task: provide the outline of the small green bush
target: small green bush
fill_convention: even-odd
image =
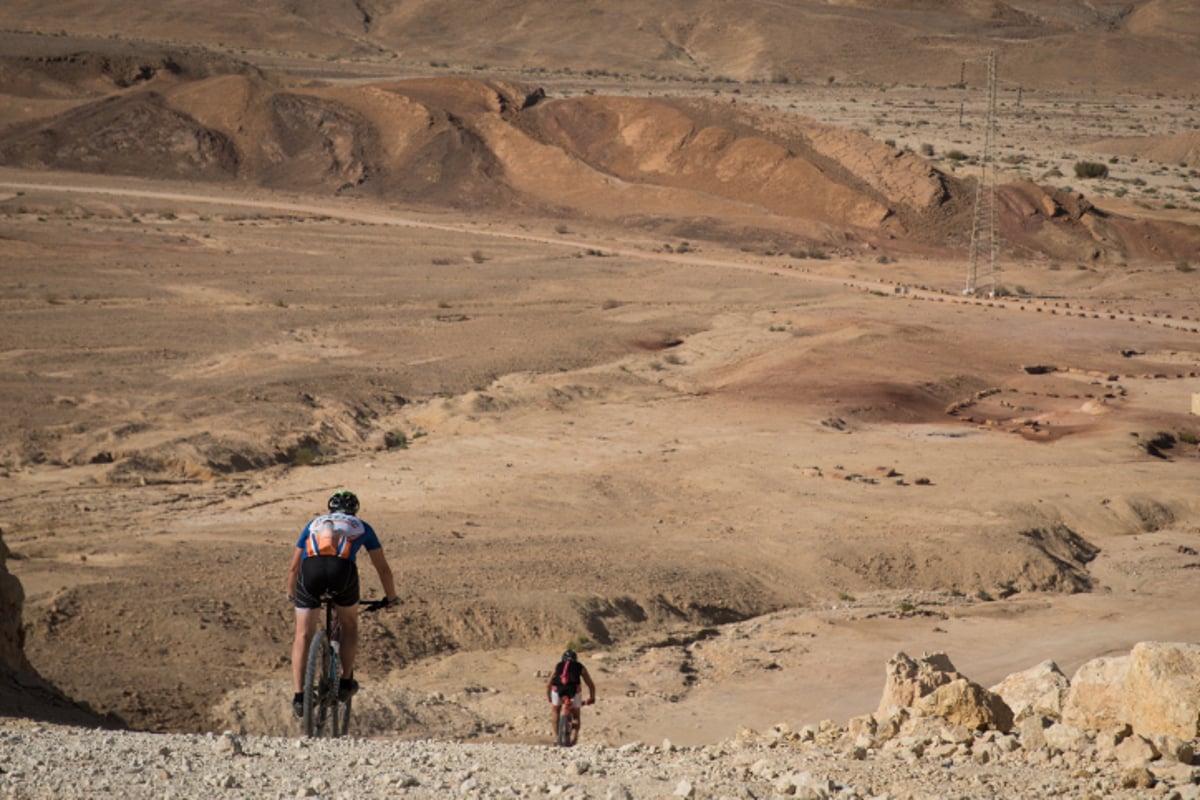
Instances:
[[[1098,162],[1080,161],[1075,163],[1074,168],[1074,173],[1077,178],[1086,179],[1107,178],[1109,174],[1108,165]]]

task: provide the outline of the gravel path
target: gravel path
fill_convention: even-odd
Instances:
[[[936,800],[955,798],[1200,798],[1200,769],[1175,763],[1157,770],[1125,768],[1091,750],[1067,753],[1022,749],[1019,738],[995,733],[973,734],[958,742],[916,737],[891,741],[877,749],[856,745],[847,730],[827,724],[794,732],[781,728],[760,735],[749,731],[721,744],[692,748],[634,743],[614,748],[584,744],[568,750],[545,746],[483,744],[385,739],[306,740],[226,734],[174,735],[96,730],[9,719],[0,721],[0,797],[23,800],[106,797],[139,798],[392,798],[396,797],[731,798],[874,798]]]

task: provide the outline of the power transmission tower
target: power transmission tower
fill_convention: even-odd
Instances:
[[[971,238],[967,283],[964,294],[974,294],[978,291],[980,251],[985,242],[988,253],[988,271],[984,281],[989,284],[989,296],[995,296],[997,288],[997,264],[998,244],[996,226],[996,171],[993,152],[996,129],[996,113],[997,79],[996,56],[993,50],[987,58],[988,78],[986,120],[980,178],[977,184]]]

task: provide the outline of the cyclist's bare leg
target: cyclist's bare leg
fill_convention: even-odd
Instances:
[[[336,606],[340,631],[340,656],[343,677],[353,677],[357,650],[358,632],[358,605],[350,606]]]
[[[552,738],[556,738],[558,734],[558,727],[561,711],[561,707],[552,705]]]
[[[294,691],[299,692],[303,691],[304,674],[308,650],[320,616],[320,609],[296,609],[296,621],[292,655]]]
[[[576,744],[578,741],[581,724],[581,708],[575,705],[572,709],[572,718],[573,722],[572,727],[572,744]]]

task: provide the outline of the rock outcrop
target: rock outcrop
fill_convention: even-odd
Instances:
[[[24,598],[24,592],[19,580],[7,571],[7,561],[10,554],[3,540],[3,531],[0,529],[0,671],[27,671],[31,669],[23,651],[22,609]]]
[[[1013,725],[1013,713],[1000,696],[960,675],[945,653],[927,654],[916,660],[899,652],[888,662],[883,696],[875,716],[877,721],[894,716],[898,708],[905,708],[913,717],[937,717],[972,730],[997,730],[1008,732]]]

